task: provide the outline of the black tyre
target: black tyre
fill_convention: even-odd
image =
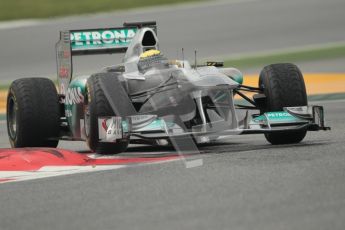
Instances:
[[[259,86],[264,92],[266,99],[265,107],[261,109],[261,113],[271,111],[282,111],[283,107],[298,106],[305,106],[308,104],[306,90],[304,80],[301,72],[296,65],[288,63],[281,64],[274,64],[266,66],[260,73],[259,82]],[[298,143],[302,141],[306,134],[306,130],[299,131],[265,134],[266,139],[272,144],[283,144]]]
[[[10,86],[7,99],[7,127],[9,139],[12,147],[55,147],[58,145],[59,127],[60,114],[58,97],[56,88],[54,84],[51,80],[43,78],[27,78],[15,80]]]
[[[87,95],[85,105],[85,126],[87,141],[88,145],[91,150],[101,154],[115,154],[120,153],[126,151],[129,143],[129,139],[122,139],[115,143],[107,143],[99,141],[98,124],[98,118],[104,116],[115,116],[115,115],[108,102],[100,85],[100,79],[103,78],[110,77],[105,74],[100,73],[92,76],[87,80]]]

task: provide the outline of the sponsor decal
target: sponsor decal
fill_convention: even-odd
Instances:
[[[61,50],[59,51],[58,52],[58,58],[69,58],[70,56],[70,52],[67,50]]]
[[[84,49],[95,48],[113,48],[121,46],[127,46],[132,40],[136,33],[137,29],[135,27],[130,29],[111,29],[107,30],[87,31],[83,31],[73,32],[70,34],[71,44],[72,50]]]
[[[277,112],[273,113],[267,113],[267,116],[270,118],[285,118],[289,117],[290,119],[291,115],[289,113],[285,112]]]
[[[99,121],[99,139],[104,140],[108,142],[114,142],[118,139],[122,139],[123,137],[122,122],[122,118],[120,117],[108,117],[106,118],[100,118]]]
[[[65,85],[66,84],[62,83],[60,85],[60,94],[66,95],[64,94],[66,94]],[[65,103],[65,99],[61,99],[61,102],[64,103]]]
[[[65,112],[65,116],[68,117],[72,117],[73,115],[71,110],[70,109],[66,109]]]
[[[79,104],[84,102],[84,95],[83,95],[81,87],[75,87],[71,88],[68,88],[66,93],[65,94],[65,103],[66,105],[70,105]]]
[[[293,116],[287,112],[282,111],[280,112],[269,112],[265,113],[267,117],[267,119],[266,118],[264,115],[259,116],[253,119],[253,122],[266,122],[266,121],[268,118],[269,122],[277,123],[284,122],[298,122],[301,120]]]
[[[69,69],[65,67],[61,66],[63,67],[60,67],[59,72],[59,77],[62,78],[68,78],[69,76]]]

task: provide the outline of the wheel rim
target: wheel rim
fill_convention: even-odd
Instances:
[[[9,135],[12,140],[13,140],[16,138],[17,134],[17,116],[16,107],[16,103],[13,97],[14,96],[11,96],[8,102],[8,110],[7,119]]]

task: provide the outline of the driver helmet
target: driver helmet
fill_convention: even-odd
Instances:
[[[168,66],[168,62],[166,58],[162,55],[161,51],[154,49],[150,49],[152,50],[148,50],[142,53],[139,58],[138,67],[140,71],[144,72],[154,67],[159,68],[163,68]]]

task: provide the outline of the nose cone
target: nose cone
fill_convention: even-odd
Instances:
[[[217,69],[216,67],[212,67],[207,66],[203,67],[200,67],[195,70],[185,71],[184,73],[188,81],[197,87],[210,88],[212,88],[221,86],[225,86],[230,89],[236,88],[237,87],[239,83],[235,81],[231,78]]]

